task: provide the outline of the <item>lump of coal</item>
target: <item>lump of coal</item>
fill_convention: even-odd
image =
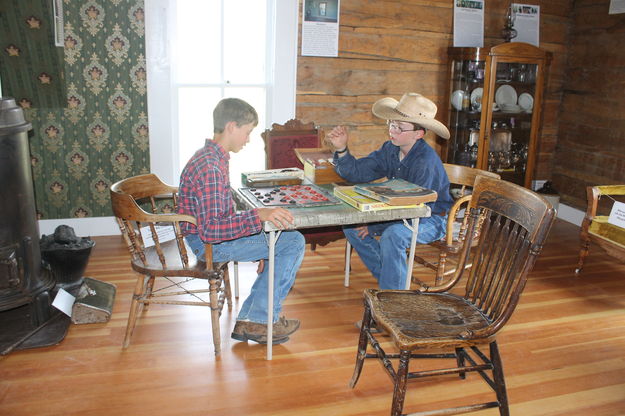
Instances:
[[[42,235],[40,242],[40,246],[42,250],[69,249],[73,249],[88,248],[93,246],[94,242],[87,237],[77,237],[73,228],[67,225],[59,225],[55,230],[54,235]]]

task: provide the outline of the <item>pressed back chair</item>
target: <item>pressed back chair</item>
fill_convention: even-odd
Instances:
[[[181,230],[181,222],[196,224],[196,219],[192,216],[176,214],[177,196],[178,188],[163,183],[155,174],[146,174],[124,179],[112,185],[110,191],[112,208],[123,236],[131,255],[131,267],[138,274],[133,295],[123,344],[123,348],[128,348],[141,304],[146,311],[150,304],[201,305],[210,307],[213,339],[216,354],[220,353],[220,331],[219,318],[226,300],[230,310],[232,305],[227,263],[213,263],[211,244],[205,244],[205,257],[197,259],[185,242]],[[204,281],[208,287],[197,289],[197,279]],[[166,285],[155,288],[155,282],[157,278]],[[159,212],[159,206],[164,204],[167,212]],[[201,297],[202,293],[208,293],[208,300]]]
[[[272,124],[272,128],[266,130],[261,135],[265,143],[266,157],[266,169],[294,168],[293,167],[303,168],[303,165],[295,153],[294,149],[303,148],[319,148],[321,145],[323,131],[316,127],[313,122],[305,123],[297,119],[291,119],[283,125],[276,123]],[[301,230],[305,238],[306,243],[309,243],[313,252],[316,250],[317,245],[325,245],[329,243],[340,239],[344,237],[341,227],[335,226]]]
[[[479,176],[476,181],[469,207],[470,212],[466,239],[454,277],[444,287],[428,288],[412,291],[366,289],[364,295],[364,313],[359,340],[356,363],[350,386],[354,387],[358,381],[365,358],[377,358],[393,381],[394,387],[391,416],[402,415],[408,380],[430,376],[458,374],[461,380],[473,372],[478,372],[495,393],[496,400],[474,404],[459,403],[454,407],[440,410],[417,412],[410,415],[450,415],[497,407],[501,415],[509,415],[508,403],[503,370],[496,340],[497,335],[511,317],[527,281],[527,277],[541,250],[554,218],[554,210],[550,203],[534,192],[511,183],[487,177]],[[450,359],[451,363],[444,368],[409,370],[410,359]],[[400,353],[386,353],[379,340],[386,334],[376,335],[373,326],[391,336],[393,345]],[[457,294],[451,292],[464,274],[468,274],[465,286],[457,288]],[[482,228],[477,245],[472,249],[475,231],[481,221]],[[475,265],[469,269],[463,268],[469,261]],[[372,346],[373,353],[367,353],[368,346]],[[395,367],[392,363],[394,359],[399,359]],[[482,350],[488,346],[488,352]]]
[[[414,257],[414,261],[436,271],[434,286],[442,285],[445,278],[453,275],[455,268],[447,268],[448,255],[457,255],[460,251],[466,238],[469,212],[467,208],[471,197],[470,192],[478,176],[484,176],[499,179],[499,174],[479,169],[453,164],[443,164],[449,179],[451,191],[455,201],[448,213],[445,238],[431,242],[427,246],[437,249],[437,261],[428,261],[425,256],[420,255],[418,250]],[[427,285],[414,277],[413,280],[422,285]],[[479,223],[475,233],[479,233]],[[477,238],[473,238],[474,244],[477,243]],[[467,267],[472,266],[468,263]]]

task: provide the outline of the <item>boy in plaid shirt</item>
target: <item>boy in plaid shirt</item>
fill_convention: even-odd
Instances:
[[[213,111],[214,127],[213,140],[207,139],[205,145],[193,155],[181,173],[179,189],[178,213],[195,216],[199,226],[187,223],[182,227],[186,240],[197,257],[204,256],[204,242],[212,244],[214,262],[236,261],[256,261],[268,258],[268,240],[262,229],[262,222],[269,221],[283,229],[294,222],[292,214],[285,208],[259,208],[237,212],[232,198],[229,177],[229,152],[238,152],[248,143],[250,134],[258,122],[258,116],[254,108],[245,101],[234,98],[227,98],[220,101]],[[283,302],[293,284],[304,254],[305,243],[302,235],[296,231],[283,231],[277,241],[275,248],[275,270],[273,344],[285,343],[291,334],[299,328],[299,320],[279,317]],[[268,272],[261,261],[259,273],[248,297],[241,307],[232,335],[232,339],[267,343],[267,308]]]

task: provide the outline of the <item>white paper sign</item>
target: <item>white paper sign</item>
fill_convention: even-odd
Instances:
[[[301,56],[313,56],[338,57],[339,16],[340,6],[340,0],[305,0],[303,8]]]
[[[536,5],[520,4],[514,3],[511,5],[515,18],[513,27],[517,32],[517,36],[510,41],[512,42],[524,42],[539,47],[540,10],[540,6]]]
[[[64,289],[60,288],[51,305],[56,308],[66,315],[70,317],[72,316],[72,308],[76,298],[72,295],[66,291]]]
[[[608,219],[608,223],[625,229],[625,203],[620,203],[622,202],[615,201]]]
[[[483,47],[484,41],[484,35],[483,31],[484,25],[484,0],[455,0],[454,5],[454,20],[453,47]]]
[[[175,239],[175,234],[174,229],[172,225],[165,226],[157,226],[155,227],[158,238],[160,243],[163,243]],[[144,227],[140,229],[145,248],[155,245],[150,227]]]
[[[609,14],[614,14],[625,13],[625,0],[611,0],[610,3],[609,10]]]

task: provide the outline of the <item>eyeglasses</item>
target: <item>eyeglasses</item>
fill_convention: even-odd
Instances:
[[[388,127],[388,129],[394,131],[403,133],[404,132],[415,131],[420,129],[413,125],[413,128],[409,129],[402,129],[397,122],[391,121],[387,121]]]

